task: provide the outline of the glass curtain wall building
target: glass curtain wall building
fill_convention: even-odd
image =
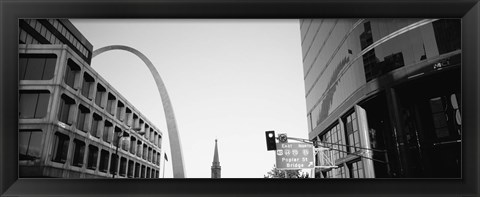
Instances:
[[[321,146],[330,148],[337,168],[325,168],[316,172],[316,178],[383,178],[392,177],[423,178],[461,178],[461,19],[301,19],[300,23],[307,112],[310,140],[322,142]],[[322,163],[319,156],[317,162]]]
[[[126,178],[160,178],[160,173],[162,138],[163,133],[149,121],[145,117],[90,66],[93,47],[68,20],[42,19],[20,19],[19,24],[19,148],[19,177],[99,178],[103,177]]]

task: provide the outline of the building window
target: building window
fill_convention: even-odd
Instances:
[[[148,152],[147,159],[150,163],[152,160],[152,148],[150,147],[148,147]]]
[[[144,144],[143,147],[143,153],[142,158],[146,160],[147,160],[148,152],[148,148],[146,144]]]
[[[155,165],[157,157],[157,153],[154,149],[152,155],[152,163],[154,163]]]
[[[149,138],[150,142],[154,143],[152,142],[154,142],[155,133],[153,129],[150,129],[150,140]]]
[[[364,172],[364,168],[362,160],[358,160],[352,163],[348,164],[349,171],[350,173],[350,177],[353,178],[363,178],[365,177]]]
[[[116,98],[113,94],[109,93],[108,95],[107,106],[106,110],[112,115],[114,115],[115,106],[114,108],[114,106]]]
[[[145,166],[143,165],[141,165],[141,171],[140,178],[145,178]]]
[[[85,132],[87,129],[85,125],[86,125],[87,119],[90,112],[90,110],[86,107],[85,106],[80,104],[78,109],[77,120],[77,129],[78,129]]]
[[[435,37],[439,52],[441,54],[447,53],[456,50],[461,49],[461,19],[442,19],[432,22],[435,35]]]
[[[133,178],[134,176],[134,165],[135,165],[133,161],[131,160],[129,160],[128,163],[128,168],[127,177],[129,178]]]
[[[431,98],[429,101],[434,128],[435,132],[435,136],[438,138],[445,138],[450,137],[450,131],[448,123],[448,116],[445,114],[448,114],[446,110],[448,105],[448,103],[444,102],[441,97],[437,97],[435,98]]]
[[[130,139],[130,154],[131,152],[134,156],[135,155],[136,143],[136,138],[132,136]]]
[[[70,119],[71,114],[73,110],[73,105],[75,104],[75,100],[69,97],[62,93],[60,105],[58,112],[58,120],[64,123],[71,125],[72,123],[72,121]]]
[[[137,163],[135,165],[135,178],[139,178],[140,176],[140,165],[141,164]]]
[[[120,136],[122,132],[122,131],[119,127],[115,126],[115,133],[113,137],[113,145],[116,146],[121,146],[121,145],[118,140],[119,140],[121,139],[117,136]]]
[[[102,120],[102,117],[96,113],[93,113],[92,126],[91,124],[90,134],[95,137],[99,138],[100,136],[99,130],[100,124]]]
[[[157,158],[156,163],[159,167],[160,166],[160,162],[161,158],[160,153],[157,153]]]
[[[72,164],[73,166],[82,167],[83,165],[83,161],[85,150],[85,143],[82,141],[75,139],[74,140],[74,152]]]
[[[53,157],[53,161],[56,162],[61,163],[65,163],[67,157],[69,145],[69,137],[66,135],[56,132],[55,135],[54,148]]]
[[[97,87],[95,99],[95,104],[98,106],[103,108],[104,107],[102,103],[103,99],[104,94],[105,96],[106,91],[105,86],[104,88],[101,84],[97,84]]]
[[[110,172],[111,174],[115,174],[116,176],[118,169],[117,171],[118,159],[118,155],[112,154],[111,153],[110,168]]]
[[[124,176],[124,177],[126,176],[127,160],[125,157],[122,157],[120,161],[120,170],[119,174],[120,176]]]
[[[124,119],[123,114],[125,107],[125,106],[122,102],[118,101],[117,106],[116,116],[118,120],[123,121]]]
[[[352,153],[357,152],[355,151],[361,150],[355,147],[361,147],[361,144],[359,130],[358,125],[356,112],[351,113],[351,114],[344,118],[345,129],[347,137],[347,141],[348,145],[353,147],[349,147],[349,152]]]
[[[57,56],[53,54],[20,54],[19,59],[19,80],[49,80],[53,78],[54,74]]]
[[[70,59],[69,59],[67,63],[67,65],[64,78],[64,82],[69,86],[74,89],[76,89],[75,87],[75,83],[78,73],[79,75],[80,68],[77,64]]]
[[[149,138],[150,138],[150,136],[151,130],[150,132],[149,126],[148,124],[144,124],[144,129],[145,133],[144,135],[145,139],[148,139],[146,140],[151,141]],[[141,120],[141,125],[143,122],[143,120]]]
[[[157,145],[160,149],[161,148],[162,142],[162,136],[159,135],[158,142],[157,140]]]
[[[41,157],[42,139],[42,130],[20,130],[19,133],[19,160],[33,160]]]
[[[139,120],[138,116],[135,114],[133,114],[133,129],[137,131],[140,131]]]
[[[143,136],[144,136],[144,138],[148,140],[148,134],[149,136],[148,131],[149,130],[145,130],[145,126],[144,128],[145,125],[143,120],[141,118],[139,121],[139,126],[138,130],[140,133],[145,132]]]
[[[100,158],[99,169],[101,172],[107,172],[108,170],[109,154],[109,152],[105,150],[101,150],[101,154]]]
[[[348,178],[347,175],[345,168],[344,169],[343,165],[339,165],[337,169],[334,170],[336,171],[334,177],[337,178]]]
[[[142,141],[138,140],[137,141],[137,146],[136,155],[139,157],[143,156],[142,155]]]
[[[122,137],[120,143],[121,144],[121,148],[125,151],[129,151],[130,139],[129,137]]]
[[[132,113],[131,109],[127,107],[126,109],[126,113],[125,117],[127,126],[132,127]]]
[[[112,138],[111,140],[110,136],[113,136],[113,125],[110,121],[106,120],[105,119],[103,134],[103,138],[102,136],[103,141],[108,142],[112,142]]]
[[[312,118],[311,113],[309,113],[307,117],[308,122],[308,126],[309,132],[312,132],[313,131]]]
[[[157,146],[158,136],[158,134],[154,131],[153,130],[154,136],[152,143],[153,142],[155,146]]]
[[[88,153],[87,164],[87,168],[89,169],[96,170],[97,166],[98,152],[98,148],[92,145],[89,145]]]
[[[91,76],[86,72],[84,72],[82,87],[82,91],[81,92],[83,96],[89,99],[91,99],[91,98],[90,94],[93,89],[93,85],[95,82],[94,83],[94,78]]]
[[[50,94],[48,91],[34,90],[25,91],[21,90],[19,96],[19,117],[22,118],[28,119],[35,118],[41,118],[45,117],[48,107],[48,105]]]
[[[320,137],[327,147],[333,148],[332,149],[333,156],[332,160],[334,161],[341,158],[346,157],[347,148],[343,145],[346,145],[344,132],[340,129],[340,125],[336,122],[327,132]]]
[[[150,178],[151,172],[151,171],[150,167],[147,167],[146,170],[146,178]]]

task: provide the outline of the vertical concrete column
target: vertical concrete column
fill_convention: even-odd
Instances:
[[[366,111],[361,107],[357,105],[355,105],[355,110],[357,114],[357,118],[358,124],[361,143],[366,150],[363,150],[364,154],[363,155],[368,158],[373,158],[373,154],[371,150],[370,140],[369,135],[369,130]],[[364,158],[362,158],[364,164],[365,178],[375,178],[374,165],[373,160]]]
[[[387,103],[390,119],[393,130],[395,144],[396,144],[398,162],[399,164],[400,175],[403,176],[407,175],[408,171],[406,168],[407,157],[406,154],[406,148],[404,144],[403,135],[403,126],[401,123],[400,117],[400,113],[398,107],[398,102],[395,89],[391,87],[387,87],[386,89]]]

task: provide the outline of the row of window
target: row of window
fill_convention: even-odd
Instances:
[[[141,140],[137,139],[133,136],[128,136],[129,138],[117,141],[120,134],[125,133],[120,127],[114,126],[113,121],[104,118],[99,114],[95,112],[92,113],[85,105],[80,104],[76,105],[74,99],[62,93],[58,114],[58,120],[67,124],[72,125],[75,121],[76,128],[81,131],[88,132],[93,136],[113,145],[117,146],[117,142],[121,148],[148,161],[159,165],[158,157],[159,159],[159,154],[156,150],[145,143]],[[41,118],[45,117],[47,113],[50,94],[48,91],[42,90],[20,90],[19,114],[20,118],[28,119],[31,118]],[[73,120],[74,108],[78,105],[76,120]]]
[[[86,169],[95,170],[106,173],[110,175],[117,175],[130,178],[158,178],[159,173],[158,168],[154,168],[145,165],[140,162],[128,158],[124,156],[120,157],[120,162],[118,165],[118,155],[111,153],[107,150],[98,148],[98,147],[91,144],[87,148],[85,142],[77,139],[73,139],[73,154],[71,160],[71,165],[82,168],[86,164]],[[55,136],[54,147],[52,161],[59,163],[63,163],[67,162],[70,139],[68,136],[56,131]],[[161,156],[158,154],[157,159]],[[159,159],[158,160],[158,167],[159,165]],[[127,169],[127,163],[128,165],[128,172]]]
[[[351,153],[355,155],[357,151],[361,151],[362,144],[360,138],[360,134],[357,117],[357,113],[354,111],[343,117],[342,116],[341,122],[343,123],[343,127],[337,122],[335,123],[325,131],[320,134],[317,139],[323,143],[323,146],[329,147],[333,154],[331,160],[336,161],[339,159],[347,157],[347,155]],[[365,174],[363,166],[363,159],[358,159],[351,162],[351,161],[346,163],[338,164],[340,166],[336,169],[333,169],[324,173],[324,178],[364,178]]]
[[[105,109],[109,113],[120,121],[124,123],[127,127],[131,127],[143,135],[145,139],[155,144],[156,146],[161,147],[161,135],[152,128],[129,107],[126,106],[123,101],[118,100],[112,92],[107,93],[107,89],[100,83],[95,83],[94,77],[85,71],[83,74],[83,78],[81,86],[81,95],[91,100],[98,106]],[[19,80],[49,80],[53,78],[55,69],[56,59],[56,55],[50,54],[21,54],[19,61]],[[69,58],[67,65],[63,81],[67,85],[76,90],[76,84],[77,78],[80,76],[81,68]],[[84,123],[85,117],[83,115],[90,111],[85,107],[80,107],[79,111],[80,121],[77,125],[82,131],[86,125]],[[69,123],[68,118],[68,112],[66,108],[64,114],[60,116],[62,122]],[[20,102],[20,107],[26,110],[31,110],[37,107],[27,106],[23,106],[23,104],[34,104],[30,102],[24,103]],[[34,116],[32,117],[21,112],[21,118],[41,118],[38,116]],[[74,102],[74,99],[65,99]],[[48,104],[48,98],[46,99],[47,103],[42,104]],[[45,113],[41,114],[43,118]],[[96,130],[96,127],[91,128]]]
[[[334,123],[334,126],[330,127],[327,131],[323,132],[318,136],[321,142],[324,142],[324,144],[332,149],[336,158],[337,159],[345,157],[347,153],[352,153],[356,152],[361,149],[357,148],[362,146],[360,138],[360,133],[358,125],[357,116],[356,112],[354,111],[343,118],[342,119],[344,129],[343,131],[338,123]]]
[[[85,70],[83,73],[81,88],[81,95],[90,100],[94,100],[94,103],[101,108],[105,109],[109,114],[117,118],[117,119],[125,124],[125,126],[130,127],[142,134],[146,140],[148,140],[153,143],[159,147],[161,146],[161,135],[152,128],[129,107],[128,107],[121,101],[111,92],[107,93],[107,89],[100,83],[96,83],[94,77],[87,72]],[[80,74],[80,67],[71,60],[69,60],[67,64],[67,68],[65,74],[64,79],[64,83],[76,90],[75,85],[76,79]]]
[[[306,95],[307,99],[310,124],[310,131],[323,121],[338,103],[343,103],[341,99],[332,103],[329,99],[342,95],[341,98],[346,98],[364,83],[375,79],[401,67],[413,65],[444,54],[461,49],[461,20],[455,19],[441,19],[424,24],[422,20],[414,19],[374,19],[365,20],[357,26],[354,20],[342,20],[338,21],[332,20],[314,21],[309,30],[310,20],[304,20],[302,24],[302,35],[308,34],[303,45]],[[345,57],[350,57],[351,61],[365,49],[369,49],[362,57],[346,64],[340,64]],[[358,76],[362,68],[366,76]],[[338,82],[344,77],[350,78],[346,81]],[[374,46],[371,45],[380,40],[385,39]],[[349,86],[349,88],[337,89],[341,86]],[[384,37],[391,34],[396,36],[390,37]],[[352,32],[348,34],[350,28]]]
[[[128,135],[128,133],[116,125],[112,121],[102,117],[99,113],[94,112],[92,113],[89,108],[81,104],[78,104],[76,123],[76,128],[84,132],[89,132],[91,135],[115,146],[119,145],[122,149],[140,157],[153,163],[159,164],[156,158],[158,157],[159,153],[142,141],[137,139],[133,136]],[[72,115],[72,110],[76,106],[75,100],[62,93],[58,116],[58,120],[67,124],[72,124],[70,116]],[[122,135],[126,135],[127,139],[119,138]],[[157,134],[157,145],[160,139]]]
[[[366,176],[363,168],[364,164],[363,164],[362,160],[356,160],[353,162],[348,162],[345,166],[344,164],[340,165],[339,166],[338,168],[330,170],[331,171],[322,172],[325,174],[323,174],[325,178],[365,178]]]

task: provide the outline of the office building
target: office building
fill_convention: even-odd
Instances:
[[[87,40],[68,20],[44,19],[20,19],[19,24],[19,173],[20,178],[31,177],[90,178],[159,178],[162,149],[162,132],[157,128],[90,66],[93,46]]]
[[[301,19],[300,23],[307,112],[310,140],[322,142],[321,146],[332,148],[329,153],[335,168],[324,168],[315,173],[317,178],[461,178],[461,69],[461,20],[457,19]],[[326,161],[318,156],[316,165],[325,165]]]

